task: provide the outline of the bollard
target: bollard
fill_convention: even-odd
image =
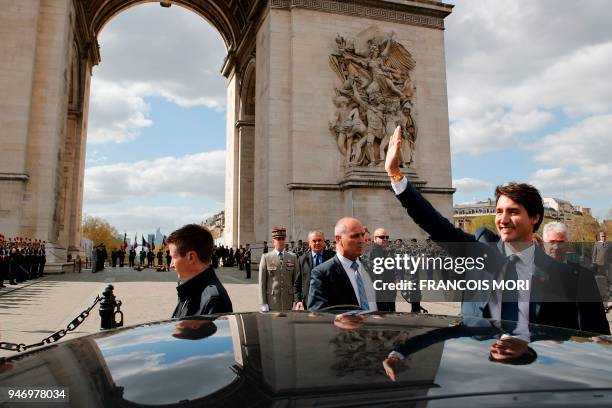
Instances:
[[[109,284],[103,292],[103,298],[100,303],[99,313],[101,318],[101,330],[110,329],[123,326],[123,313],[120,309],[121,301],[116,301],[113,291],[114,287]],[[117,322],[115,317],[118,313],[121,319]]]

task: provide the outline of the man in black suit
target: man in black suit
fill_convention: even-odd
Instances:
[[[543,220],[544,211],[541,196],[535,188],[526,184],[509,183],[496,188],[496,209],[495,224],[501,239],[497,245],[478,242],[475,236],[456,228],[431,205],[401,173],[399,166],[401,151],[401,128],[397,127],[391,139],[385,163],[385,168],[391,180],[392,187],[397,197],[412,219],[438,243],[455,257],[485,257],[484,268],[479,271],[468,270],[465,275],[467,279],[518,281],[530,281],[529,291],[505,291],[489,289],[476,294],[467,291],[463,293],[462,315],[514,321],[523,327],[531,323],[578,329],[578,314],[576,305],[569,292],[576,280],[570,267],[554,260],[533,244],[533,235]],[[464,245],[447,245],[443,243],[460,243]]]
[[[373,285],[368,266],[360,259],[364,246],[364,227],[358,219],[350,217],[341,218],[336,224],[334,231],[336,242],[336,256],[311,270],[310,285],[307,303],[307,310],[319,310],[336,306],[353,306],[366,311],[395,311],[395,302],[377,302],[377,297]]]
[[[304,310],[305,304],[308,296],[310,285],[310,278],[311,270],[334,256],[333,252],[325,249],[325,241],[323,232],[319,230],[314,230],[309,232],[308,237],[308,243],[310,250],[301,255],[298,261],[298,272],[294,284],[293,290],[294,294],[295,310]]]
[[[580,330],[596,333],[605,334],[611,334],[604,307],[594,275],[592,271],[566,259],[568,247],[568,229],[566,225],[560,222],[552,222],[544,225],[543,232],[544,249],[549,256],[560,262],[564,262],[573,268],[578,277],[578,284],[576,288],[576,298],[579,317]]]

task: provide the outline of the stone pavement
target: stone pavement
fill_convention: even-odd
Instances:
[[[36,342],[60,329],[64,328],[78,315],[92,304],[96,296],[101,293],[109,283],[113,285],[116,298],[122,301],[121,309],[125,317],[124,325],[134,325],[154,320],[169,319],[176,304],[176,272],[157,272],[149,268],[139,272],[126,268],[108,268],[93,275],[88,269],[80,273],[47,276],[18,285],[0,289],[0,341],[29,344]],[[250,281],[244,279],[244,272],[234,268],[221,268],[218,274],[226,287],[232,300],[235,312],[256,310],[258,304],[256,272]],[[100,320],[97,305],[84,323],[63,338],[69,339],[99,331]],[[11,355],[10,351],[0,350],[0,356]]]
[[[93,274],[87,269],[82,272],[48,276],[22,284],[0,289],[0,341],[29,344],[37,342],[58,330],[63,329],[78,315],[92,304],[96,296],[101,293],[109,283],[113,285],[116,298],[122,301],[121,309],[125,315],[124,326],[140,324],[151,321],[169,319],[176,304],[176,272],[159,272],[149,269],[139,272],[126,268],[107,268],[103,271]],[[253,269],[253,278],[249,280],[244,279],[244,272],[234,268],[220,268],[217,273],[227,289],[232,300],[234,311],[239,312],[258,310],[258,296],[257,271]],[[100,323],[97,305],[91,312],[89,317],[74,331],[65,336],[64,340],[98,332]],[[459,303],[426,303],[422,304],[431,314],[459,315]],[[403,312],[410,312],[409,303],[397,302],[397,310]],[[10,355],[14,352],[0,350],[0,356]],[[612,314],[608,314],[608,318],[612,319]]]

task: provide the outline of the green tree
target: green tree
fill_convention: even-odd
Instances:
[[[483,215],[480,216],[469,218],[470,222],[468,228],[468,232],[472,234],[476,232],[479,228],[484,227],[494,232],[496,231],[495,222],[495,215]]]
[[[124,243],[119,239],[117,237],[119,233],[116,228],[112,226],[109,222],[102,218],[86,215],[83,220],[83,236],[92,241],[94,246],[101,244],[105,245],[108,251],[112,250],[114,248],[118,248]]]

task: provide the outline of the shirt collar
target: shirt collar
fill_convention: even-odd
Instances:
[[[280,251],[278,251],[275,247],[274,252],[277,256],[282,252]],[[282,253],[283,251],[283,253],[287,251],[283,250]]]
[[[349,259],[337,253],[337,257],[338,257],[345,270],[351,270],[351,266],[353,262]],[[360,267],[361,265],[359,258],[356,258],[358,259],[354,262],[358,262],[357,263]]]
[[[523,250],[519,252],[513,252],[509,245],[504,244],[504,248],[506,256],[509,256],[513,254],[517,256],[521,262],[527,265],[533,264],[535,255],[535,245],[533,244]]]

